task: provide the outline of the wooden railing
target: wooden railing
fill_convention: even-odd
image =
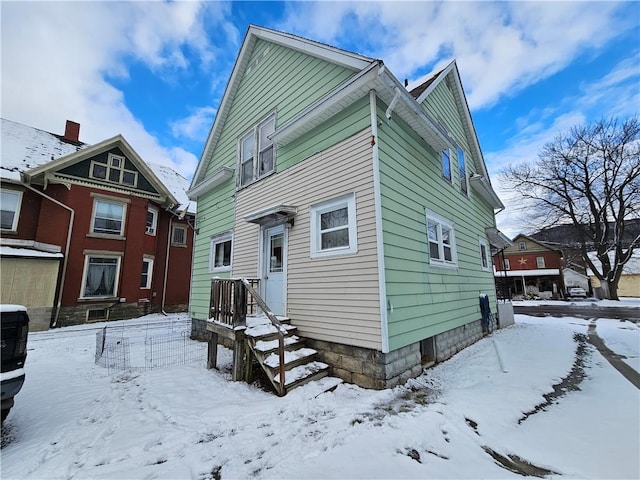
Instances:
[[[246,318],[247,314],[256,314],[258,306],[253,295],[247,292],[244,285],[243,280],[247,282],[254,292],[254,287],[258,287],[259,279],[212,279],[210,299],[210,318],[217,322],[232,328],[246,326]]]
[[[246,327],[246,314],[256,314],[259,307],[277,330],[278,336],[279,374],[280,381],[275,386],[278,390],[280,397],[286,394],[285,381],[284,338],[288,332],[283,325],[261,297],[256,289],[259,283],[258,279],[217,279],[212,279],[210,303],[210,318],[217,322],[235,330],[239,327]]]

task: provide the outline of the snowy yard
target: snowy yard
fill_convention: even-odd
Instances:
[[[25,384],[4,426],[2,436],[1,467],[2,479],[47,478],[105,479],[366,478],[521,478],[522,474],[562,478],[640,478],[640,391],[619,373],[587,342],[588,319],[516,316],[516,324],[491,335],[401,387],[383,391],[372,391],[341,383],[333,392],[321,393],[336,380],[326,379],[300,388],[281,398],[244,383],[229,381],[230,351],[219,348],[220,371],[206,371],[204,361],[181,366],[110,373],[105,367],[94,364],[97,324],[30,334]],[[597,332],[609,348],[623,356],[636,371],[640,370],[640,327],[629,321],[598,319]],[[130,322],[125,331],[135,338],[174,329],[187,319],[177,315],[171,317],[149,316]],[[131,342],[132,358],[136,358],[135,348],[144,348],[144,343]]]

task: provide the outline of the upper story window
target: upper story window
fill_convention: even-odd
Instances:
[[[231,270],[232,248],[232,232],[228,232],[223,234],[214,236],[211,240],[210,263],[210,272],[222,272]]]
[[[461,192],[466,195],[468,194],[468,181],[467,176],[466,163],[465,159],[464,152],[461,148],[457,148],[457,153],[459,172],[460,184]]]
[[[187,239],[187,227],[180,225],[173,225],[172,235],[171,240],[172,245],[177,245],[182,246],[186,245]]]
[[[545,267],[545,258],[543,257],[537,257],[536,260],[537,268],[540,269],[544,269]]]
[[[441,152],[442,176],[451,183],[452,178],[451,173],[451,163],[450,159],[451,153],[450,149],[446,149]]]
[[[311,207],[311,230],[310,234],[311,240],[311,258],[326,256],[349,254],[357,252],[357,234],[355,194],[345,196],[315,205]]]
[[[526,251],[527,249],[526,241],[521,241],[518,243],[518,247],[519,251]]]
[[[149,206],[147,213],[146,222],[146,233],[150,235],[156,235],[158,215],[158,210]]]
[[[273,171],[275,167],[274,156],[274,147],[272,141],[268,138],[275,130],[275,114],[253,127],[251,131],[241,138],[239,144],[239,174],[238,185],[241,187],[249,184]]]
[[[491,260],[489,243],[486,239],[481,237],[479,240],[481,266],[482,270],[488,271],[491,266]]]
[[[3,230],[16,231],[17,229],[18,220],[21,206],[22,196],[23,195],[21,191],[11,190],[2,190],[0,200],[0,228]]]
[[[137,186],[138,173],[133,170],[125,169],[125,157],[116,155],[109,153],[106,165],[96,160],[91,162],[90,176],[95,179],[104,180],[111,182],[134,187]]]
[[[427,210],[426,213],[430,263],[442,266],[457,266],[457,258],[454,229],[453,223],[446,219],[434,213]]]
[[[91,233],[119,236],[123,236],[124,231],[126,204],[114,201],[110,201],[100,198],[96,198],[94,202],[94,207],[91,226]]]

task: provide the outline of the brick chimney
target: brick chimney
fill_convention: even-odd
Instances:
[[[63,138],[68,141],[75,142],[79,142],[79,136],[80,124],[69,120],[67,120],[66,123],[64,136]]]

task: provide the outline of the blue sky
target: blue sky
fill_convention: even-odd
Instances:
[[[80,140],[91,143],[122,133],[145,161],[169,164],[189,179],[193,173],[247,27],[250,23],[289,32],[383,60],[400,81],[407,78],[412,86],[456,58],[491,180],[508,209],[497,216],[499,227],[511,236],[530,227],[523,212],[517,210],[518,199],[500,185],[498,172],[510,163],[536,159],[539,148],[557,134],[579,124],[612,115],[626,118],[640,111],[640,2],[170,2],[1,2],[1,117],[55,133],[62,133],[66,118],[81,123]]]

